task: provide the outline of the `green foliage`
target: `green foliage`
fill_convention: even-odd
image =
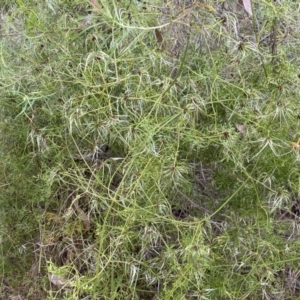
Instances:
[[[237,4],[218,1],[192,4],[187,1],[173,1],[171,5],[160,1],[98,1],[93,7],[89,1],[27,1],[4,2],[1,7],[0,110],[2,188],[0,220],[1,260],[2,299],[19,294],[28,299],[298,299],[299,213],[299,81],[298,66],[299,32],[299,7],[293,2],[253,1],[253,17],[235,8]]]

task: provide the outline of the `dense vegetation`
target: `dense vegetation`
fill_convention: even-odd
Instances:
[[[1,154],[0,233],[1,299],[107,299],[299,299],[300,278],[299,257],[300,177],[299,90],[300,8],[296,1],[253,1],[253,16],[249,16],[235,1],[175,1],[101,0],[95,1],[71,0],[1,0],[0,107]]]

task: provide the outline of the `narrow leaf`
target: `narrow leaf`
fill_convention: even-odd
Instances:
[[[48,277],[51,283],[59,287],[69,287],[71,286],[69,282],[69,281],[62,277],[57,275],[52,274],[48,274]]]
[[[235,125],[238,132],[239,132],[243,135],[245,135],[246,132],[245,125],[241,124],[237,124]]]
[[[161,44],[162,44],[163,40],[163,38],[161,32],[157,29],[155,29],[155,35],[158,43]]]
[[[161,47],[162,50],[165,50],[165,44],[163,40],[163,37],[161,33],[158,29],[155,29],[155,34],[157,42]]]
[[[239,5],[241,5],[246,10],[248,14],[252,16],[252,11],[251,0],[240,0],[238,1]]]
[[[86,213],[80,208],[78,203],[78,199],[74,199],[76,200],[73,202],[78,214],[78,217],[83,221],[84,227],[87,230],[91,229],[90,228],[90,221]]]

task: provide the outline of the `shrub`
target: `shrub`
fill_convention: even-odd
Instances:
[[[298,6],[292,0],[274,4],[269,1],[253,1],[253,17],[236,8],[236,3],[175,1],[168,5],[162,1],[110,1],[100,0],[92,5],[86,1],[36,1],[29,0],[3,4],[1,15],[1,152],[2,158],[1,235],[3,298],[19,293],[29,299],[243,299],[297,299],[298,295],[299,178],[298,173],[299,154],[298,67]]]

